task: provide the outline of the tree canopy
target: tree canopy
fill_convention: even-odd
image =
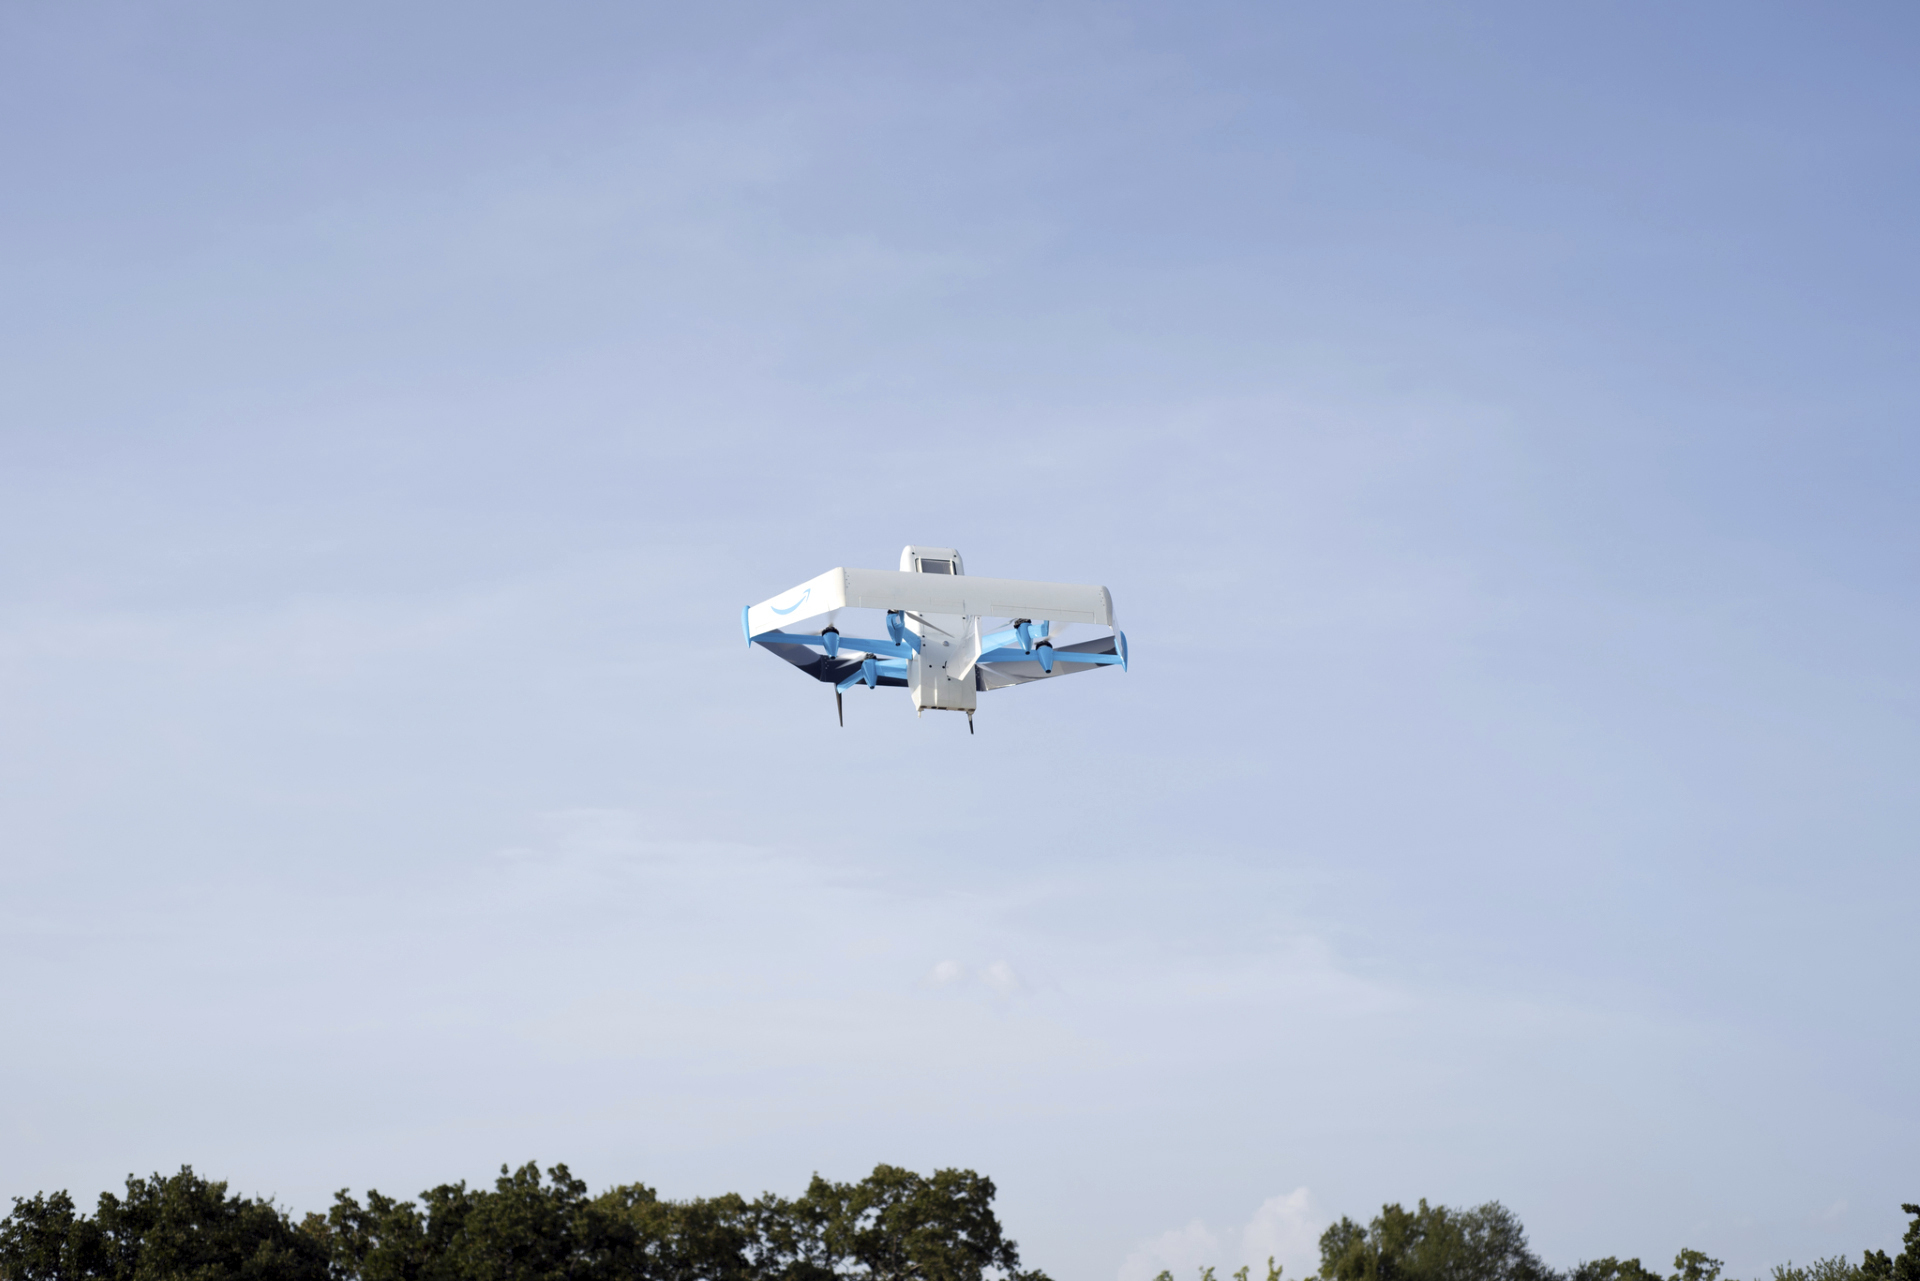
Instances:
[[[1671,1275],[1646,1266],[1637,1258],[1606,1257],[1582,1262],[1563,1272],[1549,1267],[1530,1249],[1519,1218],[1497,1201],[1466,1209],[1430,1206],[1424,1198],[1411,1213],[1399,1204],[1388,1204],[1366,1226],[1344,1216],[1321,1235],[1319,1273],[1304,1281],[1720,1281],[1724,1263],[1699,1250],[1685,1247],[1676,1254]],[[1775,1267],[1765,1281],[1920,1281],[1920,1206],[1903,1205],[1903,1211],[1916,1217],[1903,1238],[1903,1253],[1895,1259],[1878,1250],[1867,1250],[1857,1265],[1841,1255],[1800,1267],[1790,1263]],[[1267,1260],[1267,1281],[1281,1281],[1282,1268]],[[1216,1281],[1216,1267],[1201,1267],[1197,1281]],[[1236,1281],[1249,1281],[1252,1269],[1246,1266],[1232,1274]],[[1176,1281],[1165,1270],[1154,1281]]]
[[[642,1184],[619,1185],[596,1196],[562,1164],[543,1171],[534,1163],[502,1170],[491,1190],[444,1183],[406,1202],[370,1190],[363,1201],[342,1189],[326,1214],[309,1213],[297,1224],[274,1202],[238,1196],[184,1167],[177,1175],[127,1179],[125,1197],[103,1193],[92,1216],[79,1212],[66,1191],[18,1199],[0,1227],[0,1281],[844,1281],[1046,1281],[1042,1272],[1021,1270],[1018,1250],[993,1213],[994,1183],[970,1170],[939,1170],[929,1177],[884,1164],[855,1184],[815,1177],[803,1196],[789,1200],[768,1193],[751,1202],[736,1194],[671,1202]]]
[[[1387,1205],[1365,1228],[1345,1216],[1325,1232],[1320,1243],[1322,1281],[1546,1281],[1556,1275],[1531,1252],[1518,1217],[1496,1201],[1466,1210],[1430,1206],[1423,1198],[1413,1213],[1396,1204]]]
[[[124,1194],[102,1193],[90,1216],[64,1191],[17,1198],[0,1227],[0,1281],[1048,1281],[1041,1271],[1023,1271],[1016,1243],[1006,1236],[993,1207],[995,1184],[972,1170],[945,1169],[928,1176],[885,1164],[855,1183],[837,1183],[816,1175],[799,1198],[723,1196],[669,1201],[639,1182],[593,1194],[565,1165],[501,1167],[491,1189],[444,1183],[403,1201],[370,1189],[362,1201],[343,1188],[325,1213],[308,1213],[297,1222],[272,1200],[242,1197],[184,1167],[175,1176],[127,1177]],[[1722,1262],[1692,1247],[1679,1250],[1670,1275],[1612,1255],[1557,1272],[1533,1253],[1518,1217],[1497,1201],[1461,1210],[1422,1201],[1412,1211],[1391,1203],[1364,1226],[1344,1216],[1321,1235],[1319,1281],[1721,1281]],[[1857,1264],[1842,1256],[1776,1267],[1764,1281],[1920,1281],[1920,1205],[1902,1204],[1911,1217],[1898,1256],[1868,1249]],[[1265,1281],[1281,1281],[1282,1269],[1269,1258]],[[1251,1267],[1242,1267],[1233,1281],[1251,1281]],[[1215,1281],[1216,1268],[1206,1267],[1198,1281]]]
[[[1637,1258],[1608,1257],[1582,1262],[1564,1273],[1549,1268],[1530,1250],[1518,1218],[1496,1201],[1465,1210],[1429,1206],[1424,1198],[1413,1213],[1391,1203],[1364,1228],[1345,1216],[1322,1234],[1320,1281],[1719,1281],[1725,1264],[1697,1249],[1681,1248],[1669,1276],[1647,1267]],[[1920,1206],[1903,1204],[1903,1212],[1916,1217],[1905,1232],[1902,1255],[1892,1259],[1882,1251],[1868,1250],[1858,1265],[1838,1256],[1803,1266],[1788,1264],[1775,1267],[1767,1281],[1920,1281]]]

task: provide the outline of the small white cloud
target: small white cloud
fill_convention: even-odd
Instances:
[[[1201,1267],[1221,1262],[1218,1238],[1199,1220],[1194,1220],[1183,1228],[1168,1231],[1135,1247],[1119,1268],[1118,1281],[1151,1281],[1163,1271],[1172,1272],[1177,1279],[1196,1276]]]
[[[988,985],[1002,996],[1009,995],[1024,986],[1023,980],[1008,962],[1001,960],[992,963],[985,970],[983,976]]]
[[[1264,1201],[1243,1230],[1241,1248],[1242,1262],[1252,1266],[1254,1276],[1264,1278],[1264,1262],[1271,1256],[1283,1267],[1285,1276],[1298,1280],[1314,1273],[1319,1265],[1318,1241],[1325,1225],[1312,1206],[1309,1190],[1304,1185],[1287,1194],[1273,1196]]]
[[[934,966],[927,977],[927,981],[936,986],[943,986],[962,981],[966,975],[965,967],[955,960],[943,960]]]
[[[1118,1281],[1151,1281],[1163,1271],[1171,1272],[1178,1281],[1195,1281],[1202,1267],[1215,1267],[1217,1281],[1229,1281],[1236,1268],[1248,1267],[1251,1281],[1265,1281],[1267,1263],[1270,1258],[1280,1265],[1287,1281],[1301,1281],[1318,1270],[1318,1241],[1323,1225],[1306,1187],[1265,1199],[1241,1231],[1238,1252],[1227,1252],[1213,1232],[1200,1219],[1139,1244],[1128,1254],[1119,1271]]]

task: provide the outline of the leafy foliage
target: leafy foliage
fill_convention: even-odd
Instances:
[[[491,1190],[444,1183],[404,1202],[369,1189],[363,1202],[342,1189],[326,1214],[308,1213],[297,1226],[273,1201],[241,1197],[183,1167],[176,1176],[128,1177],[124,1195],[103,1193],[90,1217],[63,1191],[16,1199],[0,1227],[0,1281],[1048,1281],[1039,1271],[1021,1271],[1017,1243],[1006,1237],[993,1207],[993,1181],[968,1170],[940,1170],[929,1176],[883,1164],[855,1184],[814,1177],[804,1194],[790,1201],[770,1193],[751,1201],[734,1194],[674,1202],[635,1182],[594,1195],[566,1166],[502,1168]],[[1532,1253],[1518,1217],[1497,1202],[1459,1210],[1420,1201],[1413,1212],[1391,1203],[1365,1227],[1344,1216],[1321,1236],[1319,1281],[1721,1281],[1723,1262],[1691,1247],[1678,1252],[1669,1278],[1630,1258],[1604,1257],[1557,1273]],[[1857,1265],[1840,1256],[1774,1267],[1767,1281],[1920,1281],[1920,1205],[1902,1204],[1910,1217],[1899,1256],[1869,1249]],[[1264,1281],[1281,1281],[1282,1269],[1269,1257]],[[1231,1281],[1251,1281],[1253,1269],[1242,1266]],[[1216,1281],[1216,1268],[1204,1267],[1198,1281]]]
[[[1903,1204],[1901,1208],[1904,1213],[1914,1217],[1914,1221],[1909,1224],[1903,1238],[1903,1252],[1893,1263],[1892,1275],[1895,1281],[1920,1281],[1920,1204]]]
[[[1864,1274],[1860,1265],[1851,1264],[1845,1256],[1834,1256],[1829,1258],[1819,1259],[1808,1265],[1800,1266],[1790,1263],[1773,1267],[1769,1281],[1864,1281]]]
[[[1680,1251],[1674,1262],[1675,1270],[1673,1281],[1717,1281],[1724,1265],[1721,1260],[1710,1258],[1701,1251],[1685,1248]]]
[[[1345,1217],[1325,1231],[1320,1242],[1323,1281],[1548,1281],[1556,1275],[1531,1252],[1518,1217],[1496,1201],[1466,1210],[1430,1206],[1423,1198],[1411,1213],[1397,1204],[1389,1204],[1366,1228]]]
[[[128,1179],[126,1198],[104,1194],[93,1217],[79,1213],[66,1192],[19,1199],[0,1227],[0,1281],[987,1281],[1047,1281],[1042,1273],[1020,1271],[1017,1244],[1006,1237],[992,1208],[993,1182],[968,1170],[942,1170],[928,1177],[884,1164],[858,1183],[835,1183],[816,1176],[804,1196],[791,1201],[768,1194],[751,1203],[736,1194],[674,1203],[641,1184],[621,1185],[596,1196],[562,1164],[543,1172],[531,1163],[512,1171],[503,1166],[492,1190],[445,1183],[405,1202],[369,1190],[364,1203],[342,1189],[326,1214],[308,1214],[298,1227],[273,1203],[227,1196],[225,1184],[205,1181],[186,1168],[172,1178]]]
[[[102,1193],[94,1216],[80,1215],[66,1192],[15,1199],[13,1211],[0,1224],[0,1275],[8,1281],[222,1281],[330,1281],[325,1246],[295,1228],[272,1202],[227,1195],[227,1184],[202,1180],[185,1167],[173,1177],[128,1178],[124,1197]]]
[[[1661,1274],[1645,1268],[1637,1257],[1623,1261],[1609,1255],[1602,1259],[1579,1263],[1568,1275],[1570,1281],[1665,1281]]]
[[[1320,1239],[1321,1269],[1310,1281],[1719,1281],[1725,1264],[1696,1249],[1683,1248],[1675,1258],[1671,1277],[1647,1267],[1637,1258],[1606,1257],[1582,1262],[1564,1272],[1549,1269],[1530,1249],[1518,1218],[1496,1201],[1466,1210],[1431,1206],[1423,1199],[1414,1212],[1390,1203],[1365,1227],[1345,1216],[1325,1231]],[[1920,1281],[1920,1205],[1904,1204],[1902,1210],[1915,1218],[1905,1232],[1902,1255],[1892,1259],[1883,1251],[1867,1250],[1858,1266],[1837,1255],[1801,1267],[1790,1263],[1773,1268],[1769,1281]],[[1280,1281],[1280,1269],[1269,1258],[1267,1281]],[[1199,1281],[1214,1281],[1215,1268],[1200,1268]],[[1248,1281],[1249,1267],[1233,1273],[1234,1281]],[[1175,1281],[1172,1273],[1163,1271],[1153,1281]]]

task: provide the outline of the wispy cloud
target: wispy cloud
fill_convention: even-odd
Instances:
[[[1118,1272],[1118,1281],[1150,1281],[1164,1270],[1182,1278],[1204,1266],[1220,1263],[1219,1239],[1201,1220],[1193,1220],[1183,1227],[1169,1230],[1136,1246],[1128,1255]]]
[[[1318,1239],[1325,1225],[1305,1186],[1269,1198],[1260,1205],[1239,1232],[1234,1246],[1227,1246],[1205,1222],[1197,1219],[1180,1228],[1168,1230],[1135,1246],[1121,1266],[1116,1281],[1150,1281],[1162,1271],[1172,1272],[1177,1281],[1186,1281],[1204,1267],[1213,1265],[1221,1278],[1242,1266],[1250,1267],[1253,1277],[1265,1278],[1265,1263],[1271,1258],[1282,1267],[1284,1276],[1298,1279],[1312,1274],[1318,1266]]]

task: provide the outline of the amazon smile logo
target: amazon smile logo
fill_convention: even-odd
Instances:
[[[793,604],[785,608],[773,607],[773,612],[779,615],[790,615],[809,599],[811,590],[809,586]]]

